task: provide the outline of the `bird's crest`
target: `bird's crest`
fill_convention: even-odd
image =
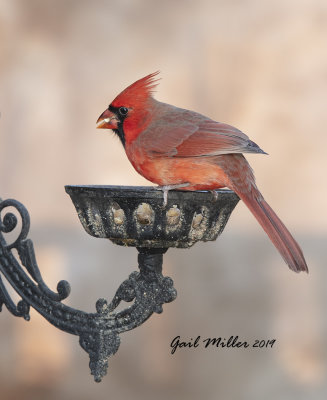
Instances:
[[[159,79],[155,77],[159,74],[160,70],[150,74],[138,80],[129,86],[125,89],[113,100],[112,105],[115,107],[125,106],[126,107],[132,106],[136,104],[143,104],[152,96],[153,90],[157,85]]]

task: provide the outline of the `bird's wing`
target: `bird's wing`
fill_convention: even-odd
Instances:
[[[216,122],[199,114],[185,110],[181,113],[172,113],[160,119],[160,123],[158,123],[154,126],[150,126],[147,132],[139,137],[142,147],[146,149],[148,154],[153,157],[198,157],[211,156],[234,153],[265,153],[252,141],[241,131],[227,124]]]

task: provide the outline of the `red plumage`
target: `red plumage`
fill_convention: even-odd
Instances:
[[[157,82],[159,79],[154,78],[160,73],[157,71],[135,82],[129,86],[124,90],[113,100],[111,104],[115,107],[126,106],[124,107],[135,106],[141,107],[148,101],[149,97],[153,95],[153,89],[157,86]]]
[[[158,79],[156,79],[158,71],[135,82],[118,95],[98,119],[98,128],[113,129],[121,139],[128,157],[135,169],[147,179],[161,186],[188,184],[183,190],[211,190],[223,187],[227,187],[235,191],[244,202],[259,222],[290,268],[296,272],[308,270],[302,251],[285,226],[263,198],[256,185],[252,170],[242,153],[264,153],[259,146],[250,140],[247,135],[232,126],[214,121],[198,113],[156,101],[152,95]]]

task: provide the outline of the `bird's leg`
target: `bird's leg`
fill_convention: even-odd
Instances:
[[[213,196],[213,200],[216,201],[218,200],[219,194],[214,190],[209,191],[211,192]]]
[[[190,185],[187,181],[187,183],[177,184],[167,185],[159,186],[155,189],[160,190],[164,191],[163,192],[163,197],[164,201],[163,203],[163,207],[164,209],[167,205],[168,199],[168,191],[170,190],[177,189],[189,186]]]

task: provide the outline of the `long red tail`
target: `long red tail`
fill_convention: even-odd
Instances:
[[[249,192],[245,193],[234,189],[239,196],[244,202],[256,218],[267,234],[291,270],[297,272],[304,271],[308,272],[308,268],[301,249],[286,227],[269,205],[263,198],[261,194],[254,184]]]

